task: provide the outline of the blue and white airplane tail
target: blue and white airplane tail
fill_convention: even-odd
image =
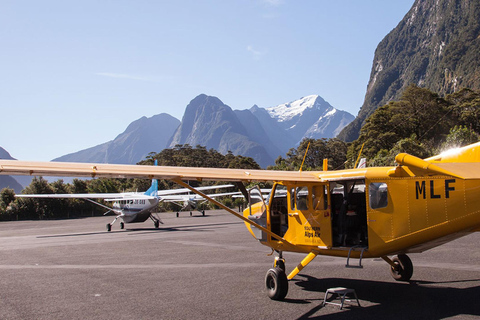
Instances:
[[[148,196],[157,197],[158,197],[158,183],[157,179],[152,179],[152,183],[150,187],[144,194]],[[157,160],[155,160],[154,163],[155,166],[159,165],[158,164]]]
[[[156,197],[157,197],[158,193],[158,183],[157,179],[152,179],[152,183],[150,187],[144,194],[149,196]]]

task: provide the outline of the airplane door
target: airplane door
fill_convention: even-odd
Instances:
[[[260,188],[257,186],[248,191],[249,210],[249,214],[248,218],[254,222],[267,229],[267,214],[266,205],[263,198]],[[267,241],[267,236],[264,232],[252,225],[251,224],[251,229],[256,239],[260,241]]]
[[[327,183],[318,183],[311,185],[301,185],[289,186],[288,195],[289,202],[288,207],[288,230],[284,237],[296,245],[312,245],[322,247],[332,247],[331,216],[329,206],[329,198],[328,194],[329,190]]]

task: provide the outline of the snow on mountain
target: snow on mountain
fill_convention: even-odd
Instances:
[[[310,95],[295,101],[268,108],[265,108],[272,118],[276,119],[280,122],[284,122],[288,121],[292,119],[296,116],[301,115],[307,109],[317,108],[321,108],[325,104],[331,107],[328,103],[323,100],[320,96],[316,95]]]
[[[336,109],[327,102],[321,97],[317,95],[309,95],[298,100],[265,109],[271,117],[277,121],[279,125],[291,135],[298,144],[305,137],[318,139],[319,138],[333,138],[348,124],[354,119],[354,116],[347,112]]]

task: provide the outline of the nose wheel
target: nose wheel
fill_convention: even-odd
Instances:
[[[288,292],[288,282],[287,277],[284,270],[278,267],[276,267],[267,271],[265,279],[265,283],[268,297],[273,300],[283,300]]]

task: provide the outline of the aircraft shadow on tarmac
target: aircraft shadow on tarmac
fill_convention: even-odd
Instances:
[[[130,235],[138,235],[148,233],[153,233],[172,232],[176,231],[187,232],[195,231],[196,232],[203,232],[210,231],[213,229],[223,228],[229,225],[233,225],[244,222],[231,222],[229,223],[217,223],[198,225],[188,225],[171,227],[149,228],[128,228],[124,230],[95,232],[81,233],[63,234],[53,235],[37,236],[37,238],[55,238],[66,237],[89,236],[107,234],[123,233]]]
[[[322,319],[338,319],[342,318],[359,319],[363,318],[374,319],[440,319],[463,315],[480,316],[480,304],[478,300],[480,293],[480,279],[470,279],[462,281],[431,282],[413,281],[405,283],[386,282],[352,279],[330,278],[321,279],[301,274],[298,279],[293,281],[295,285],[302,287],[306,290],[319,293],[318,304],[298,319],[312,319],[319,310],[323,308],[323,294],[328,288],[337,287],[354,288],[361,303],[365,301],[361,308],[353,300],[345,303],[344,308],[333,314],[322,315]],[[474,286],[463,288],[457,288],[434,286],[449,283],[469,283]],[[285,302],[300,303],[300,301],[286,299]],[[330,308],[335,306],[326,305]],[[367,301],[368,306],[364,306]]]

